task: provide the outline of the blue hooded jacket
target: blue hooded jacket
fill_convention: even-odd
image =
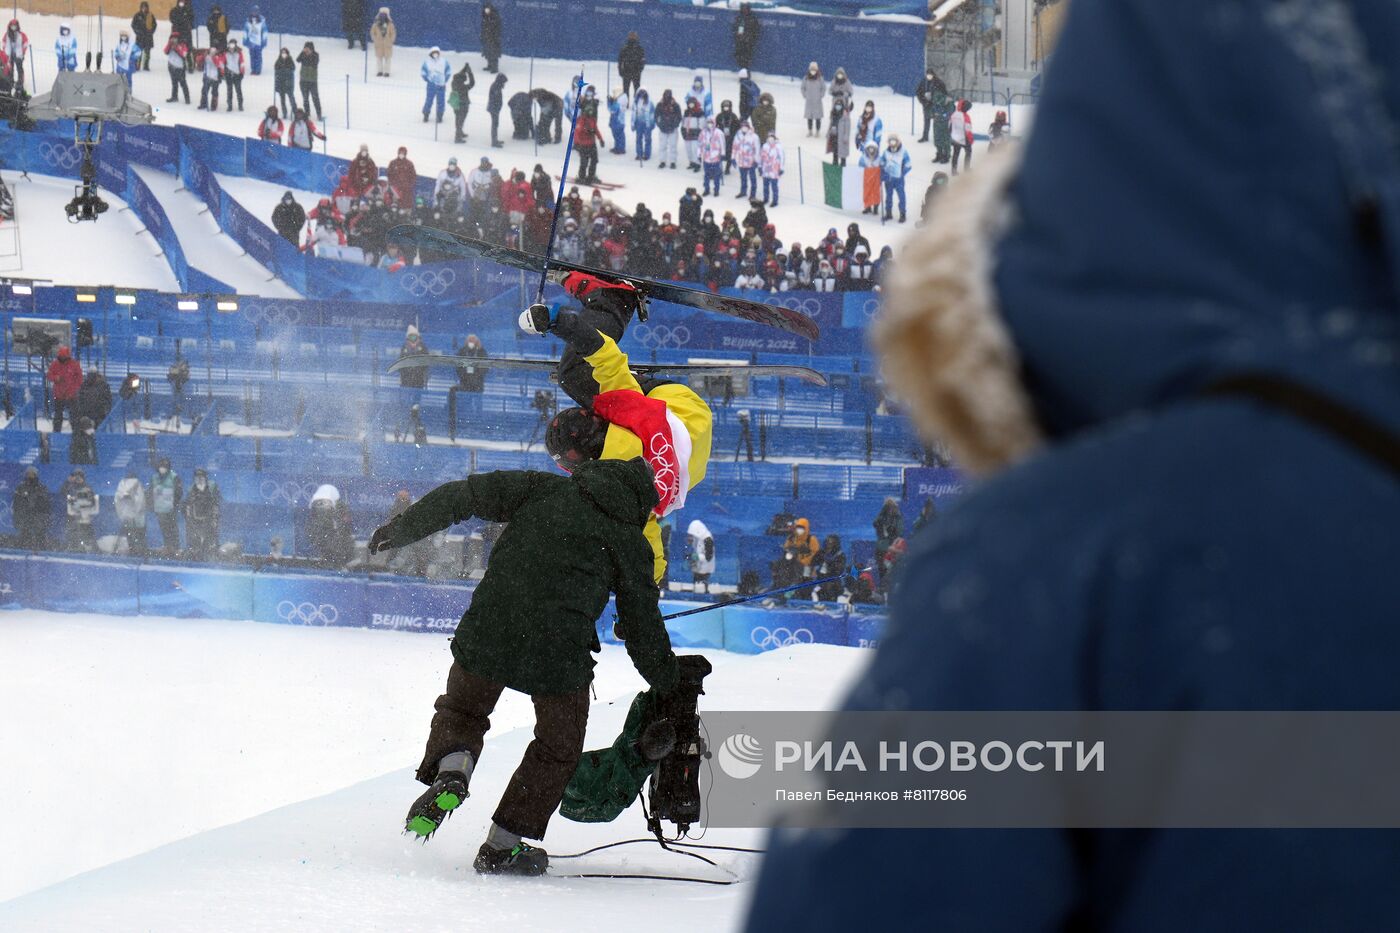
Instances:
[[[1074,0],[1011,196],[1014,221],[994,247],[994,287],[1047,448],[977,486],[912,541],[894,592],[889,627],[848,708],[943,710],[1400,710],[1400,475],[1296,415],[1248,398],[1205,398],[1201,391],[1217,378],[1255,370],[1285,376],[1400,433],[1400,136],[1400,5],[1386,0]],[[921,929],[950,931],[1400,929],[1400,900],[1394,893],[1400,834],[1394,831],[1245,831],[871,830],[773,835],[747,929]]]

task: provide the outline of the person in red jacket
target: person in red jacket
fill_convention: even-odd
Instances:
[[[417,180],[416,168],[413,162],[408,159],[408,151],[406,147],[399,147],[396,158],[389,163],[386,174],[389,185],[394,189],[396,200],[399,204],[411,205],[415,203]]]
[[[284,125],[280,117],[276,106],[268,106],[264,119],[258,124],[257,138],[270,143],[281,144],[284,130]]]
[[[512,225],[517,226],[521,225],[534,206],[533,190],[523,171],[515,170],[512,174],[510,180],[503,185],[501,197],[503,209],[507,214]]]
[[[378,169],[369,152],[369,147],[362,143],[356,156],[351,162],[347,170],[346,178],[349,183],[349,192],[352,198],[357,199],[366,194],[374,184],[378,176]]]
[[[582,184],[597,184],[598,146],[602,139],[597,122],[597,100],[585,100],[581,106],[573,137],[574,147],[579,156],[579,169],[577,181]]]
[[[53,384],[53,431],[59,433],[62,429],[65,409],[72,411],[73,405],[83,381],[83,374],[80,364],[71,354],[68,346],[62,346],[58,348],[57,358],[51,363],[47,373],[47,380]]]

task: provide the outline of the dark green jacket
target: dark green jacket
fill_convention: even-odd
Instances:
[[[404,546],[472,516],[508,524],[491,552],[489,567],[459,625],[453,644],[454,657],[470,672],[531,695],[573,692],[592,682],[593,652],[600,650],[595,627],[611,593],[616,595],[618,630],[638,671],[659,692],[669,691],[677,681],[677,665],[657,603],[659,592],[652,578],[652,554],[642,530],[657,498],[648,466],[639,458],[629,461],[596,461],[583,464],[570,476],[531,471],[498,471],[448,483],[430,492],[391,523],[393,546]]]

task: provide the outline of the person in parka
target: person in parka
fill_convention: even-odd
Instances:
[[[409,810],[406,830],[427,837],[466,798],[471,776],[480,759],[491,714],[505,688],[531,695],[536,715],[534,737],[500,801],[473,866],[479,873],[540,875],[548,868],[547,852],[522,840],[542,838],[582,755],[595,653],[600,650],[595,625],[614,594],[618,631],[638,672],[661,695],[677,687],[681,672],[658,607],[659,592],[652,576],[652,551],[642,531],[658,501],[651,468],[640,458],[580,463],[569,477],[534,471],[496,471],[441,485],[371,535],[370,554],[410,544],[472,516],[506,524],[452,642],[453,664],[438,702],[417,779],[430,787]]]
[[[154,36],[157,26],[157,21],[150,9],[148,0],[142,0],[138,10],[133,16],[130,23],[139,55],[139,65],[142,70],[150,71],[150,60],[154,44]]]
[[[739,99],[738,103],[740,120],[747,119],[759,102],[761,91],[758,85],[750,76],[748,69],[741,69],[739,73]]]
[[[801,82],[801,91],[804,102],[804,113],[809,137],[820,137],[823,114],[823,103],[826,93],[826,82],[816,61],[809,63],[808,69]]]
[[[60,495],[65,505],[66,521],[64,546],[67,550],[81,552],[94,552],[97,548],[93,523],[100,510],[100,499],[88,483],[83,470],[77,467],[60,488]]]
[[[218,549],[219,528],[222,500],[218,485],[210,480],[204,467],[194,470],[194,481],[183,501],[182,508],[185,518],[186,542],[190,556],[197,560],[211,560]]]
[[[274,227],[279,234],[294,246],[299,246],[301,234],[305,226],[307,217],[305,209],[296,201],[293,193],[289,190],[284,193],[271,218]]]
[[[390,77],[392,58],[397,36],[397,30],[389,7],[380,7],[370,27],[370,36],[373,43],[378,77]]]
[[[173,554],[180,549],[178,516],[184,493],[182,479],[172,470],[169,458],[163,458],[158,462],[157,472],[148,483],[147,496],[148,506],[156,518],[162,534],[162,548],[166,554]]]
[[[691,573],[694,592],[709,592],[709,581],[716,568],[716,550],[714,537],[702,520],[696,519],[690,522],[687,529],[688,562]]]
[[[123,479],[118,482],[114,496],[114,506],[127,552],[137,556],[145,556],[148,545],[146,522],[147,511],[145,490],[134,469],[129,469]]]
[[[734,56],[737,67],[744,70],[750,68],[761,34],[761,23],[748,2],[740,3],[740,11],[736,16],[733,26]]]
[[[629,32],[618,56],[618,73],[623,82],[622,93],[630,100],[634,100],[637,92],[640,88],[641,77],[646,63],[645,51],[639,40],[638,34],[634,31]]]
[[[873,337],[887,381],[926,439],[943,439],[976,484],[909,541],[878,648],[845,704],[847,710],[1122,710],[1183,712],[1200,721],[1215,712],[1398,709],[1400,518],[1400,333],[1400,172],[1390,131],[1400,117],[1393,63],[1400,25],[1389,3],[1238,4],[1203,30],[1219,4],[1149,0],[1074,0],[1026,143],[1004,145],[939,195],[938,220],[910,236],[889,277]],[[1392,870],[1400,860],[1400,833],[1356,828],[849,830],[772,836],[745,929],[851,930],[905,925],[914,914],[925,929],[1034,930],[1400,929]],[[1226,87],[1251,105],[1247,125],[1197,150],[1201,102]],[[1194,792],[1187,779],[1212,763],[1179,751],[1192,741],[1166,743],[1159,808]],[[1276,777],[1303,801],[1314,786],[1291,771],[1247,783],[1265,809]],[[1321,132],[1321,146],[1258,146]],[[1290,750],[1301,761],[1316,751],[1305,744]]]
[[[34,467],[28,467],[22,480],[16,487],[12,500],[12,520],[17,533],[19,548],[39,550],[48,547],[48,530],[53,518],[53,503],[51,494],[39,478],[38,470]]]
[[[638,87],[632,107],[631,123],[635,136],[635,144],[636,160],[640,162],[648,161],[651,157],[653,132],[656,126],[655,107],[651,102],[647,90]]]
[[[749,118],[761,142],[767,142],[768,138],[775,130],[778,117],[772,93],[765,92],[759,96],[758,102]]]
[[[850,153],[851,143],[851,121],[846,106],[847,98],[837,96],[833,101],[826,141],[826,151],[832,155],[833,164],[844,165]]]
[[[502,18],[495,5],[489,1],[483,4],[479,31],[482,55],[486,62],[484,70],[489,73],[499,73],[499,59],[502,54]]]
[[[355,546],[351,513],[338,488],[331,484],[321,484],[313,494],[306,529],[312,557],[330,569],[344,569],[353,559]]]

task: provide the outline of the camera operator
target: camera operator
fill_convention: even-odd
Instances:
[[[90,465],[98,466],[98,458],[95,437],[95,425],[91,418],[84,416],[75,420],[71,439],[69,455],[69,462],[73,464]]]
[[[185,385],[190,381],[190,367],[187,359],[179,358],[169,369],[166,377],[172,388],[173,414],[178,414],[182,411]]]

